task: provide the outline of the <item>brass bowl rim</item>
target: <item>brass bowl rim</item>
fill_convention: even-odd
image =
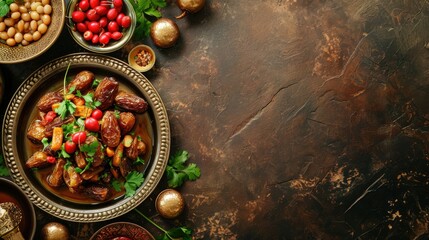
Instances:
[[[170,128],[166,109],[157,91],[145,76],[134,69],[124,62],[112,57],[94,53],[78,53],[64,56],[52,61],[41,67],[28,77],[21,85],[15,93],[9,103],[3,121],[3,151],[6,164],[10,171],[13,180],[26,194],[31,201],[39,208],[61,219],[78,222],[96,222],[111,219],[127,213],[144,201],[150,195],[157,185],[164,173],[168,160],[170,148]],[[147,101],[153,114],[154,130],[154,147],[151,160],[152,162],[145,175],[145,179],[143,183],[132,197],[127,198],[123,198],[110,204],[105,204],[88,209],[88,205],[83,204],[78,207],[72,204],[67,205],[62,202],[56,202],[41,193],[33,183],[29,179],[23,167],[26,159],[19,159],[19,150],[17,140],[19,137],[27,138],[24,136],[17,136],[19,119],[26,113],[21,113],[26,101],[33,101],[34,106],[36,103],[28,92],[35,91],[34,87],[39,85],[45,81],[49,80],[48,76],[63,70],[67,67],[70,62],[74,67],[85,66],[90,66],[93,68],[99,68],[116,72],[126,76],[125,80],[139,87],[139,90],[143,90],[141,93]]]

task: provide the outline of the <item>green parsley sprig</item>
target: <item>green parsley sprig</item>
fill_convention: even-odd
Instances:
[[[66,70],[63,81],[64,96],[64,100],[60,103],[59,107],[55,109],[55,111],[59,116],[60,114],[61,119],[65,119],[65,117],[69,115],[73,115],[76,109],[76,105],[71,101],[67,99],[65,99],[67,93],[66,90],[66,80],[69,68],[71,64],[70,62]],[[69,89],[69,93],[72,93],[75,89],[75,87],[71,87],[73,88]]]
[[[137,188],[140,187],[144,180],[143,173],[141,173],[137,171],[132,171],[126,176],[126,180],[124,184],[125,192],[125,197],[130,197],[134,195],[136,191]]]
[[[91,92],[84,95],[78,90],[76,94],[77,97],[82,97],[85,101],[85,106],[90,107],[88,108],[94,109],[100,106],[101,104],[101,102],[99,101],[94,101],[94,93]]]
[[[159,10],[160,8],[164,8],[167,4],[165,0],[132,0],[131,2],[133,6],[136,13],[137,22],[135,31],[134,36],[138,39],[148,36],[150,32],[150,28],[152,24],[151,18],[160,18],[161,14]]]
[[[166,170],[168,181],[168,186],[172,188],[176,188],[182,185],[185,181],[189,180],[193,181],[199,178],[201,173],[199,167],[194,163],[187,165],[185,164],[189,157],[189,153],[186,151],[180,151],[170,156],[170,158]]]
[[[172,240],[179,239],[186,240],[190,240],[192,239],[191,235],[193,231],[189,228],[185,227],[179,227],[173,228],[169,230],[168,231],[163,228],[157,224],[138,210],[134,209],[136,212],[164,233],[156,237],[156,240]]]
[[[9,13],[10,9],[9,5],[15,1],[13,0],[0,0],[0,17],[4,17],[5,16]]]

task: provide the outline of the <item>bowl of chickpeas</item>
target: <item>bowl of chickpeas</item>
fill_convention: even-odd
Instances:
[[[24,62],[34,58],[43,53],[52,46],[59,36],[63,28],[65,21],[65,5],[64,0],[16,0],[9,5],[9,12],[0,19],[0,63],[13,63]]]

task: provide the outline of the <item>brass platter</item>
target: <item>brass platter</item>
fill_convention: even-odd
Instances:
[[[166,109],[157,91],[145,76],[135,70],[123,61],[107,56],[91,53],[81,53],[64,56],[48,63],[37,70],[24,81],[15,93],[8,105],[3,122],[3,151],[6,164],[10,171],[13,180],[26,194],[37,207],[61,219],[79,222],[91,222],[102,221],[114,218],[126,213],[144,201],[156,187],[162,176],[167,165],[170,148],[170,129]],[[101,204],[85,204],[68,201],[51,193],[37,181],[31,169],[25,168],[25,163],[29,156],[28,141],[26,135],[26,130],[32,117],[38,99],[45,93],[51,89],[62,84],[64,74],[69,63],[71,63],[69,71],[90,70],[102,72],[107,75],[112,75],[117,77],[120,84],[123,84],[145,98],[149,105],[148,113],[150,117],[153,131],[152,150],[150,161],[145,172],[145,179],[142,185],[137,190],[134,196],[127,198],[121,197]]]

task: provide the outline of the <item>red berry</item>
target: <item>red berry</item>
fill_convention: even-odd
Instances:
[[[76,26],[76,28],[79,32],[84,33],[87,29],[87,27],[85,23],[77,23]]]
[[[50,111],[45,115],[44,119],[46,123],[49,123],[53,121],[53,120],[57,115],[54,111]]]
[[[97,21],[100,17],[99,13],[98,15],[95,9],[91,9],[87,11],[86,14],[87,19],[91,21]]]
[[[100,23],[95,21],[93,21],[89,23],[88,26],[88,30],[92,32],[93,33],[99,33],[101,30]]]
[[[107,26],[108,22],[107,16],[106,18],[105,16],[103,17],[99,20],[100,26],[101,27],[103,28]]]
[[[119,13],[116,19],[116,22],[120,25],[122,25],[122,19],[125,15],[125,14],[121,12],[122,13]]]
[[[119,31],[119,26],[117,22],[116,21],[113,21],[109,22],[107,27],[109,32],[111,32],[111,33]]]
[[[113,32],[111,38],[114,40],[118,40],[122,38],[123,34],[120,32]]]
[[[83,22],[85,20],[85,16],[84,12],[80,11],[76,11],[72,12],[72,20],[73,22],[78,23]]]
[[[81,131],[81,132],[74,133],[72,136],[72,140],[75,144],[80,145],[80,144],[84,144],[84,143],[86,139],[86,133],[85,131]]]
[[[112,37],[112,33],[110,32],[104,32],[101,34],[105,35],[110,39]]]
[[[46,160],[47,160],[48,163],[54,164],[56,162],[56,158],[52,156],[48,156]]]
[[[94,35],[91,41],[93,44],[98,44],[99,42],[99,36],[98,35]]]
[[[100,127],[98,122],[99,121],[94,118],[90,117],[86,119],[85,118],[84,125],[85,123],[85,128],[89,131],[96,132],[98,131]],[[101,41],[101,38],[100,39]]]
[[[65,151],[70,154],[74,153],[76,151],[77,147],[76,143],[75,143],[72,141],[67,141],[66,143],[65,141],[64,147]]]
[[[98,15],[103,16],[107,14],[108,10],[105,6],[102,6],[100,5],[94,8]]]
[[[108,10],[107,14],[107,18],[110,20],[115,20],[118,15],[118,11],[114,8],[112,8]]]
[[[90,31],[89,30],[85,31],[85,33],[83,34],[83,38],[87,41],[91,41],[93,37],[93,33]]]
[[[97,120],[101,120],[103,116],[103,112],[102,111],[98,109],[94,109],[92,113],[91,112],[91,117]]]
[[[78,5],[81,10],[84,11],[88,10],[89,8],[89,1],[85,0],[81,0]]]
[[[123,1],[121,0],[113,0],[113,7],[118,10],[119,13],[122,9],[123,3]]]
[[[121,25],[123,28],[127,28],[130,27],[131,23],[131,18],[129,16],[125,16],[122,18]]]
[[[91,8],[93,8],[93,9],[100,5],[100,1],[98,0],[90,0],[89,3]]]
[[[107,45],[109,43],[110,39],[109,34],[106,34],[110,32],[107,32],[105,33],[101,34],[99,38],[99,42],[104,45]]]

